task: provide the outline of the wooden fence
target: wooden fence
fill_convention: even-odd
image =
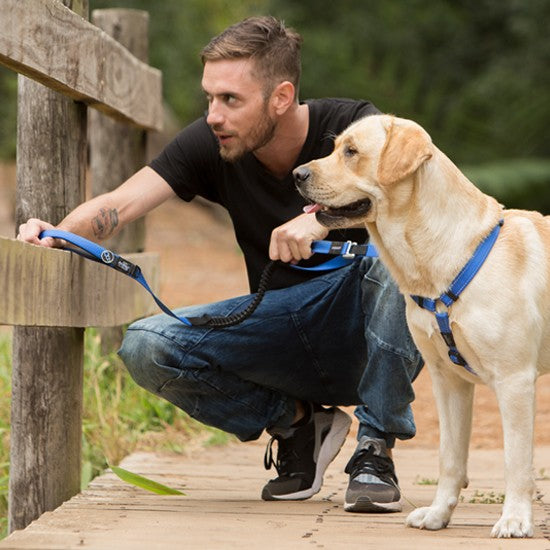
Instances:
[[[57,223],[85,198],[88,135],[94,193],[110,190],[145,163],[145,132],[162,128],[161,72],[147,65],[147,13],[134,10],[97,10],[92,15],[92,24],[88,20],[88,0],[2,0],[0,19],[0,63],[18,73],[18,101],[16,225],[33,216]],[[9,512],[9,530],[21,529],[47,510],[54,509],[80,490],[83,347],[84,326],[119,326],[156,310],[148,294],[134,280],[64,251],[47,249],[0,237],[0,324],[14,325]],[[134,226],[109,245],[122,252],[143,250],[143,226]],[[158,263],[154,255],[134,254],[126,256],[141,266],[152,286],[157,289]]]

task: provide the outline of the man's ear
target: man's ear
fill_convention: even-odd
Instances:
[[[411,175],[428,159],[432,156],[432,143],[427,133],[417,126],[407,125],[402,126],[395,123],[392,117],[390,126],[387,132],[386,140],[381,153],[377,170],[377,179],[381,185],[389,185],[400,181]]]
[[[296,91],[294,85],[289,81],[284,81],[279,84],[276,87],[273,91],[271,97],[271,103],[276,114],[281,115],[285,113],[288,108],[292,105],[295,100],[295,93]]]

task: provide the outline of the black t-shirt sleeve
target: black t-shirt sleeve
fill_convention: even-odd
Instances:
[[[220,202],[215,183],[214,169],[220,161],[217,143],[204,118],[200,118],[182,130],[149,165],[156,172],[165,179],[179,197],[186,201],[190,201],[197,195],[201,196],[214,202]]]
[[[381,111],[370,102],[368,101],[360,101],[358,107],[358,112],[359,116],[354,119],[356,120],[365,116],[373,115],[377,114],[381,114]]]

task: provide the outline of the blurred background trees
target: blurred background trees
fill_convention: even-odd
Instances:
[[[281,18],[304,36],[301,98],[339,96],[370,99],[380,110],[419,121],[432,135],[434,142],[464,170],[475,183],[499,197],[506,205],[540,209],[550,213],[550,35],[550,0],[345,0],[182,0],[151,1],[147,0],[90,0],[90,8],[125,7],[148,10],[150,14],[150,63],[163,71],[165,100],[181,126],[201,115],[206,105],[200,88],[201,66],[198,53],[213,35],[246,16],[269,13]],[[15,153],[15,76],[7,70],[0,70],[0,113],[3,122],[0,126],[0,158],[11,158]]]

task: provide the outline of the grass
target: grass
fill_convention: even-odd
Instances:
[[[475,490],[474,494],[467,500],[468,503],[477,504],[503,504],[505,497],[504,493],[497,493],[493,491],[486,492]],[[461,501],[465,501],[465,497],[461,497]]]
[[[421,478],[417,475],[414,482],[417,485],[427,485],[431,486],[439,484],[437,479],[429,478]]]
[[[9,473],[9,434],[10,430],[9,425],[11,396],[11,338],[9,333],[0,333],[0,402],[3,404],[0,407],[0,536],[5,536],[7,529],[7,509],[8,495]]]
[[[183,452],[192,441],[200,440],[202,445],[223,445],[233,436],[202,425],[169,403],[138,387],[131,379],[116,353],[102,354],[100,338],[95,330],[87,329],[85,339],[82,462],[82,488],[84,489],[92,479],[103,472],[109,464],[116,465],[127,455],[136,450],[159,450],[173,452]],[[6,536],[9,469],[9,443],[11,375],[11,335],[7,332],[0,332],[0,397],[2,405],[0,409],[0,537]]]

